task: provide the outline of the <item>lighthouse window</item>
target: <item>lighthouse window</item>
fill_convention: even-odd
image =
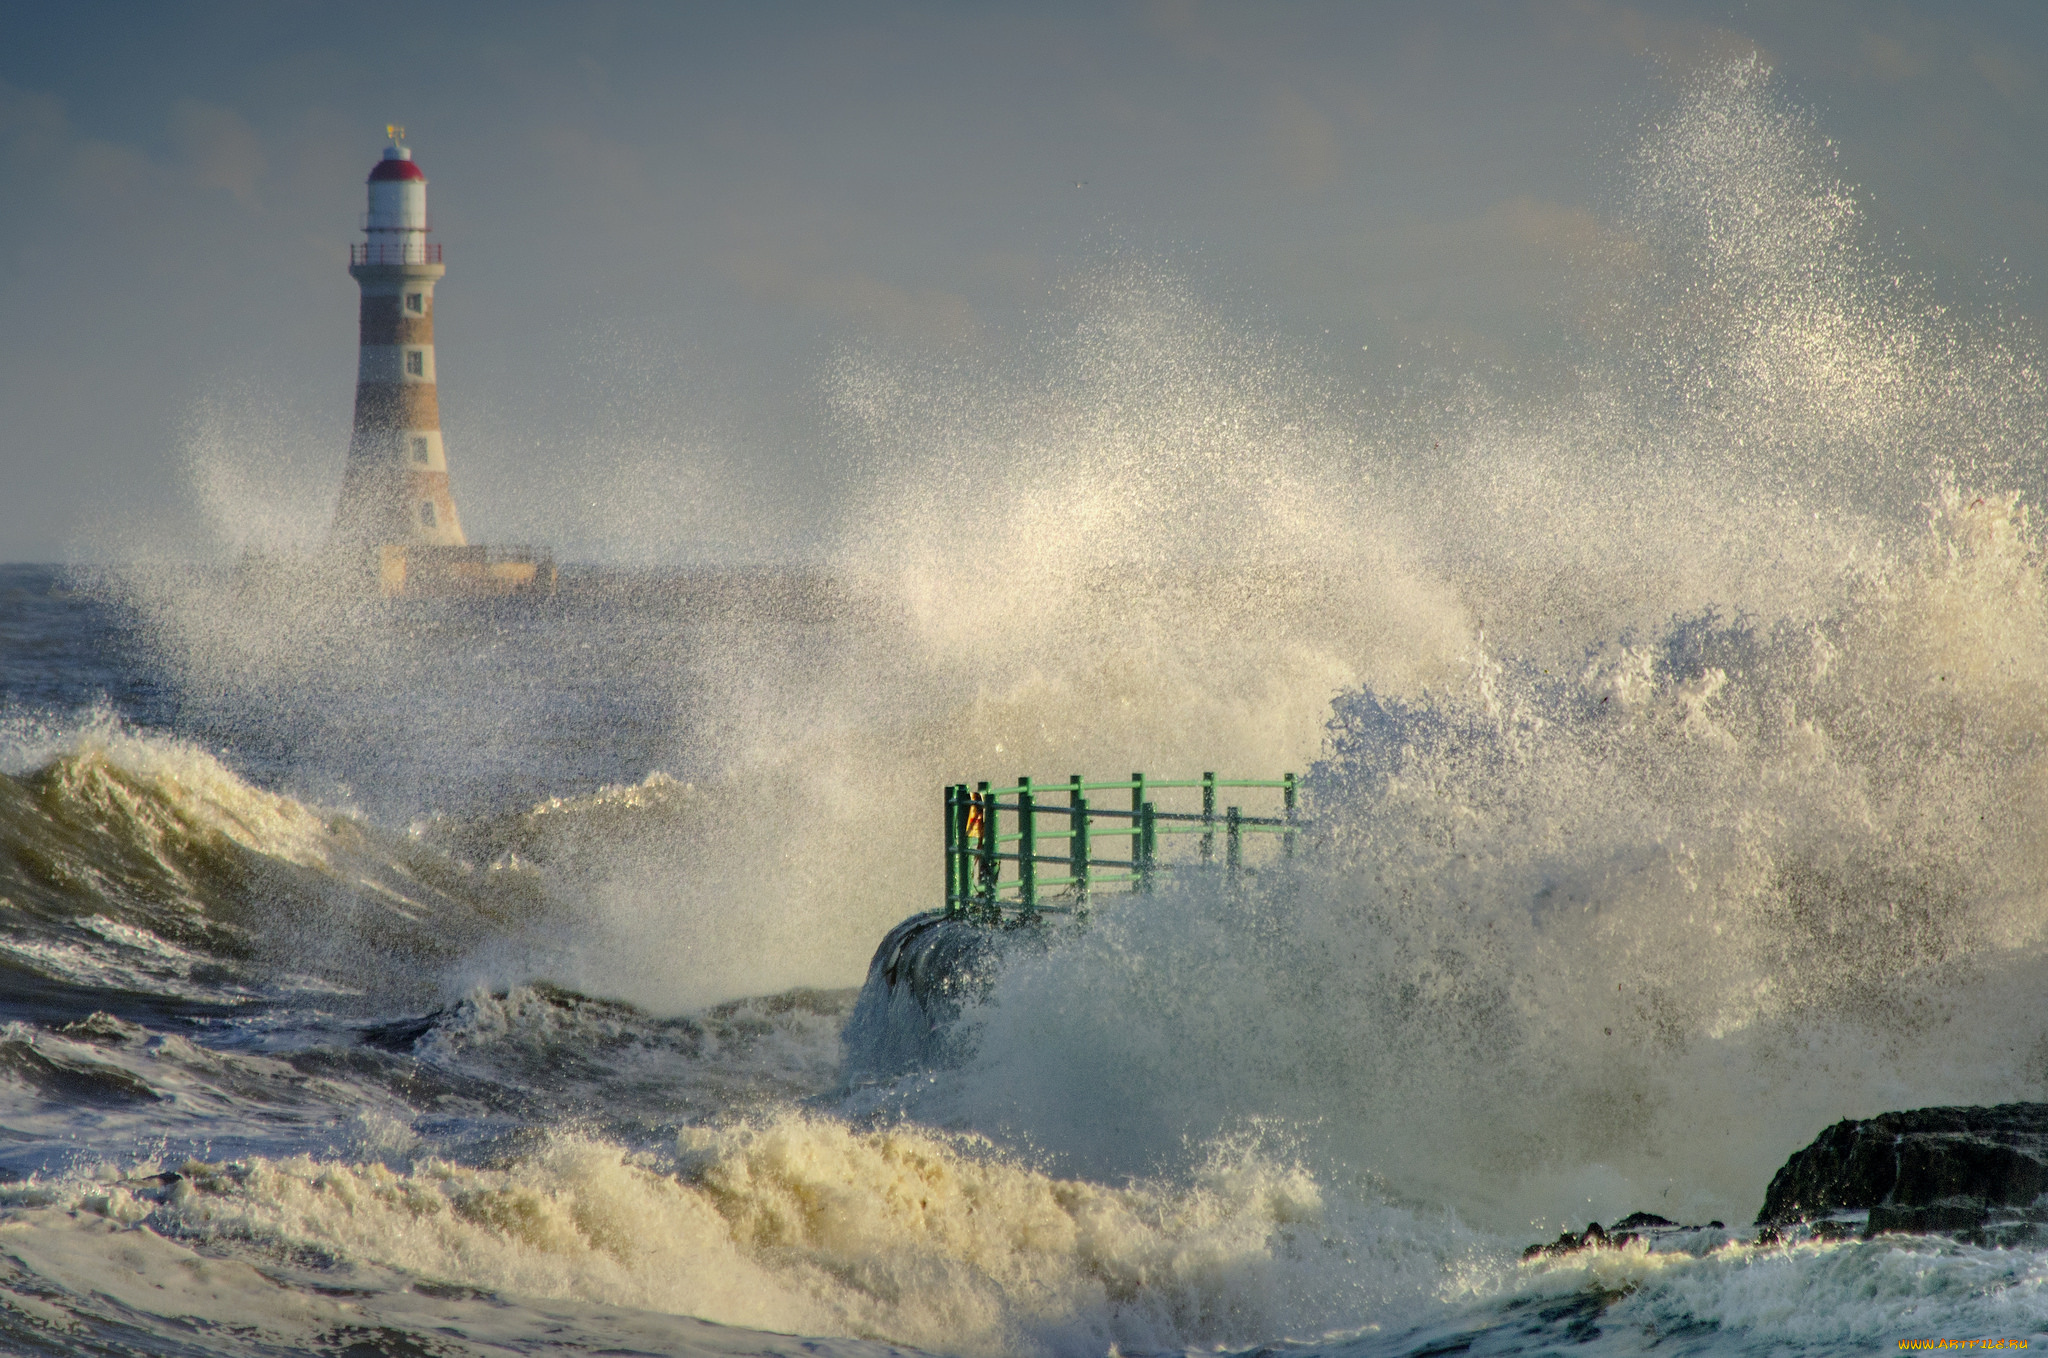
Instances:
[[[421,501],[419,510],[420,520],[423,527],[431,528],[435,526],[436,522],[435,510],[432,501]]]
[[[408,350],[405,357],[405,369],[407,374],[415,376],[424,376],[425,363],[423,350]]]
[[[413,459],[416,463],[425,464],[430,460],[430,444],[428,438],[421,436],[416,436],[411,439],[411,446]]]
[[[404,304],[406,311],[416,314],[423,314],[423,293],[406,293]]]

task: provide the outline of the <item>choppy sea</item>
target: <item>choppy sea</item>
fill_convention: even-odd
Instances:
[[[1706,78],[1644,130],[1611,211],[1607,306],[1544,395],[1439,352],[1399,391],[1336,392],[1304,355],[1208,310],[1166,269],[1121,265],[1075,283],[1070,306],[1003,359],[945,364],[848,354],[825,391],[862,468],[803,569],[571,570],[553,601],[380,603],[262,558],[0,567],[0,1345],[23,1354],[944,1353],[1835,1353],[2048,1334],[2048,1251],[1912,1236],[1759,1238],[1751,1226],[1773,1171],[1832,1121],[1895,1108],[2048,1098],[2048,570],[2039,523],[2048,396],[2026,327],[1967,320],[1871,237],[1809,119],[1746,67]],[[943,784],[1132,771],[1303,776],[1315,829],[1302,853],[1235,882],[1195,873],[1014,950],[927,1064],[884,1070],[849,1019],[881,935],[938,899]],[[1647,1245],[1524,1261],[1525,1245],[1636,1210],[1699,1226]]]

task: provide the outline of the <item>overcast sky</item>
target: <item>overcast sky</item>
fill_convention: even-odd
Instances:
[[[800,553],[829,513],[845,454],[824,389],[847,352],[995,353],[1063,306],[1078,282],[1132,267],[1167,276],[1214,316],[1283,345],[1329,381],[1368,391],[1404,362],[1542,375],[1561,343],[1557,317],[1615,210],[1617,167],[1644,126],[1698,65],[1760,51],[1789,103],[1807,111],[1864,200],[1869,231],[1962,309],[2048,313],[2048,9],[2036,4],[1618,4],[1605,0],[1480,4],[445,4],[5,4],[0,86],[0,561],[317,540],[338,483],[353,399],[356,291],[344,268],[385,122],[408,126],[450,272],[437,295],[438,374],[454,490],[473,540],[551,542],[568,555],[679,559]]]

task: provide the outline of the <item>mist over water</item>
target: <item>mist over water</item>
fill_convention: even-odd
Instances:
[[[2028,331],[1956,317],[1870,233],[1817,131],[1752,64],[1700,76],[1642,133],[1569,326],[1573,380],[1538,397],[1439,365],[1366,403],[1154,261],[1080,271],[1029,333],[942,355],[848,350],[824,380],[854,472],[814,568],[582,577],[549,609],[384,610],[299,573],[138,566],[107,576],[95,597],[130,621],[162,690],[8,716],[9,966],[70,1026],[10,1024],[0,1062],[25,1088],[93,1091],[102,1158],[5,1191],[81,1315],[97,1282],[79,1221],[149,1224],[167,1278],[187,1247],[343,1270],[403,1330],[407,1279],[587,1307],[578,1324],[616,1339],[617,1307],[963,1352],[1092,1352],[1323,1340],[1361,1352],[1460,1315],[1503,1326],[1523,1300],[1592,1295],[1625,1334],[1682,1320],[1742,1344],[1894,1334],[1910,1294],[1964,1327],[2032,1316],[2039,1261],[1879,1244],[1515,1267],[1534,1235],[1635,1209],[1744,1223],[1783,1157],[1836,1118],[1924,1104],[2046,1098],[2048,617],[2038,505],[2048,405]],[[883,931],[938,898],[938,788],[951,781],[1133,771],[1308,776],[1311,851],[1236,888],[1194,876],[1014,953],[963,1021],[958,1062],[879,1086],[840,1087],[838,1026]],[[138,998],[205,1008],[223,1051],[155,1031]],[[136,1185],[212,1136],[229,1146],[168,1190]],[[222,523],[274,525],[210,475]]]
[[[1192,889],[1122,906],[1061,948],[1006,968],[982,1022],[977,1057],[957,1081],[918,1091],[920,1112],[1004,1128],[1100,1175],[1160,1164],[1244,1117],[1284,1121],[1338,1163],[1501,1228],[1648,1209],[1687,1219],[1747,1219],[1775,1167],[1826,1122],[1902,1105],[2038,1098],[2048,1075],[2048,1032],[2026,998],[2042,983],[2042,813],[2039,556],[2002,501],[1949,499],[1900,578],[1858,583],[1834,617],[1772,628],[1699,615],[1650,638],[1593,651],[1573,672],[1477,657],[1462,684],[1409,700],[1365,691],[1339,700],[1331,751],[1310,784],[1323,835],[1314,864],[1244,897]]]
[[[2043,980],[2042,545],[2014,479],[2040,466],[2040,387],[2031,354],[1946,318],[1912,279],[1884,268],[1810,129],[1746,66],[1702,82],[1634,156],[1614,319],[1602,317],[1579,389],[1535,413],[1451,402],[1387,433],[1362,433],[1365,513],[1322,493],[1306,540],[1355,561],[1364,534],[1390,558],[1314,608],[1318,622],[1387,617],[1398,659],[1341,641],[1330,649],[1356,667],[1334,706],[1311,791],[1324,830],[1314,864],[1238,899],[1195,888],[1122,904],[1050,954],[1008,966],[978,1018],[977,1055],[957,1076],[910,1093],[919,1114],[1003,1131],[1093,1175],[1168,1166],[1246,1118],[1297,1128],[1318,1162],[1505,1230],[1650,1209],[1675,1217],[1747,1219],[1776,1165],[1827,1121],[1905,1105],[2040,1098],[2048,1075],[2048,1030],[2027,1000]],[[1265,768],[1299,749],[1274,740]]]
[[[1061,354],[1081,401],[1007,399],[1011,424],[958,414],[939,396],[866,374],[877,429],[938,424],[952,458],[919,457],[896,553],[938,649],[1057,684],[1076,654],[1115,656],[1089,624],[1146,638],[1126,689],[1194,675],[1175,711],[1202,713],[1179,742],[1098,700],[1107,767],[1218,767],[1274,769],[1300,759],[1308,716],[1278,720],[1311,683],[1341,686],[1312,790],[1327,831],[1315,865],[1240,899],[1192,888],[1104,910],[1088,933],[1007,967],[975,1021],[974,1058],[903,1096],[918,1117],[988,1129],[1090,1177],[1173,1169],[1245,1124],[1289,1127],[1313,1165],[1502,1229],[1554,1227],[1643,1207],[1688,1220],[1749,1218],[1777,1164],[1830,1120],[1901,1106],[2039,1098],[2048,1075],[2048,1033],[2028,999],[2043,981],[2041,543],[2027,504],[2038,491],[2043,410],[2036,357],[2019,335],[1960,323],[1867,240],[1850,190],[1828,174],[1826,148],[1750,67],[1694,88],[1633,156],[1609,312],[1590,319],[1579,386],[1545,405],[1508,407],[1456,383],[1376,424],[1343,426],[1271,360],[1248,363],[1167,290],[1127,289]],[[1139,602],[1078,587],[1081,566],[1144,580]],[[1244,588],[1162,585],[1202,561]],[[987,744],[1030,748],[1031,716]]]

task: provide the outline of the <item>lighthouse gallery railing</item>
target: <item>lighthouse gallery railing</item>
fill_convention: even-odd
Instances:
[[[437,264],[443,263],[443,248],[440,243],[378,244],[354,244],[350,246],[350,262],[352,266],[371,265]]]
[[[1089,782],[1074,774],[1063,784],[1038,785],[1023,777],[1012,787],[954,784],[945,789],[946,912],[949,917],[987,924],[1024,919],[1039,913],[1081,913],[1101,889],[1148,892],[1163,873],[1191,866],[1214,864],[1219,829],[1224,842],[1223,867],[1234,877],[1245,869],[1246,836],[1278,834],[1281,857],[1292,857],[1305,822],[1298,815],[1298,780],[1293,772],[1273,780],[1220,779],[1212,772],[1190,780],[1152,780],[1135,772],[1125,781]],[[1234,804],[1217,812],[1217,792],[1223,789],[1279,790],[1279,816],[1249,816]],[[1200,790],[1199,810],[1161,810],[1151,798],[1156,791]],[[1192,857],[1162,853],[1162,836],[1197,835]],[[1129,809],[1093,805],[1088,793],[1129,793]],[[1099,841],[1117,841],[1126,856],[1097,856]],[[1040,801],[1048,793],[1065,801]]]

